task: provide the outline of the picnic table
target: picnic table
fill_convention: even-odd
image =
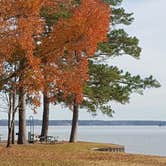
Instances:
[[[39,140],[42,144],[43,142],[48,143],[54,143],[58,142],[57,138],[53,136],[45,136],[43,137],[38,137],[41,139]]]

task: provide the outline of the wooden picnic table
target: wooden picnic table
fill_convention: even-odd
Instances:
[[[50,143],[54,143],[59,141],[53,136],[45,136],[47,137],[43,136],[45,137],[38,137],[40,138],[40,142],[43,143],[43,142]]]

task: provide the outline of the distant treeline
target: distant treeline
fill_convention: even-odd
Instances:
[[[80,126],[94,126],[92,125],[97,126],[134,126],[132,125],[137,126],[164,126],[166,125],[166,121],[150,121],[134,120],[129,121],[127,120],[122,120],[110,121],[94,120],[80,120],[79,123]],[[70,126],[71,124],[71,120],[50,120],[49,123],[50,126]],[[40,120],[34,120],[33,122],[35,126],[40,126],[42,125],[42,121]],[[7,126],[7,120],[0,120],[0,126]],[[29,120],[27,120],[27,125],[29,125]],[[18,121],[16,121],[16,125],[18,125]]]

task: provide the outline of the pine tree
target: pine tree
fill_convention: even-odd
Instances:
[[[124,104],[130,101],[130,94],[135,93],[143,94],[143,89],[149,88],[156,87],[154,88],[160,87],[160,83],[155,79],[151,76],[142,79],[139,75],[133,76],[128,72],[124,72],[123,70],[119,69],[115,66],[109,66],[103,63],[102,62],[103,58],[105,60],[110,58],[119,56],[128,55],[133,57],[139,60],[141,49],[139,46],[139,40],[135,37],[130,36],[124,29],[117,29],[118,25],[124,25],[128,26],[132,23],[134,19],[133,17],[133,13],[126,13],[124,8],[120,7],[122,0],[102,0],[106,3],[110,5],[112,10],[112,14],[110,20],[111,20],[112,30],[108,34],[108,41],[104,42],[98,44],[98,48],[96,52],[94,57],[89,59],[89,79],[87,83],[84,87],[84,94],[83,92],[84,100],[80,107],[85,108],[93,114],[97,114],[98,110],[105,114],[111,117],[114,111],[110,104],[111,101],[116,101],[122,104]],[[78,111],[79,107],[77,107],[77,111],[73,111],[74,116],[72,117],[77,117],[77,121],[75,119],[73,120],[78,126]],[[71,142],[75,142],[77,137],[73,137],[73,139],[69,138]]]

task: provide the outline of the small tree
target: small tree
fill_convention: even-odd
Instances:
[[[11,143],[14,144],[15,140],[14,141],[14,136],[15,132],[14,134],[15,122],[15,115],[17,111],[18,107],[18,104],[16,107],[16,96],[15,92],[11,91],[8,90],[10,89],[3,91],[1,93],[1,97],[0,97],[4,104],[3,105],[1,108],[2,110],[0,111],[6,112],[8,115],[8,132],[7,143],[6,147],[10,147]]]

